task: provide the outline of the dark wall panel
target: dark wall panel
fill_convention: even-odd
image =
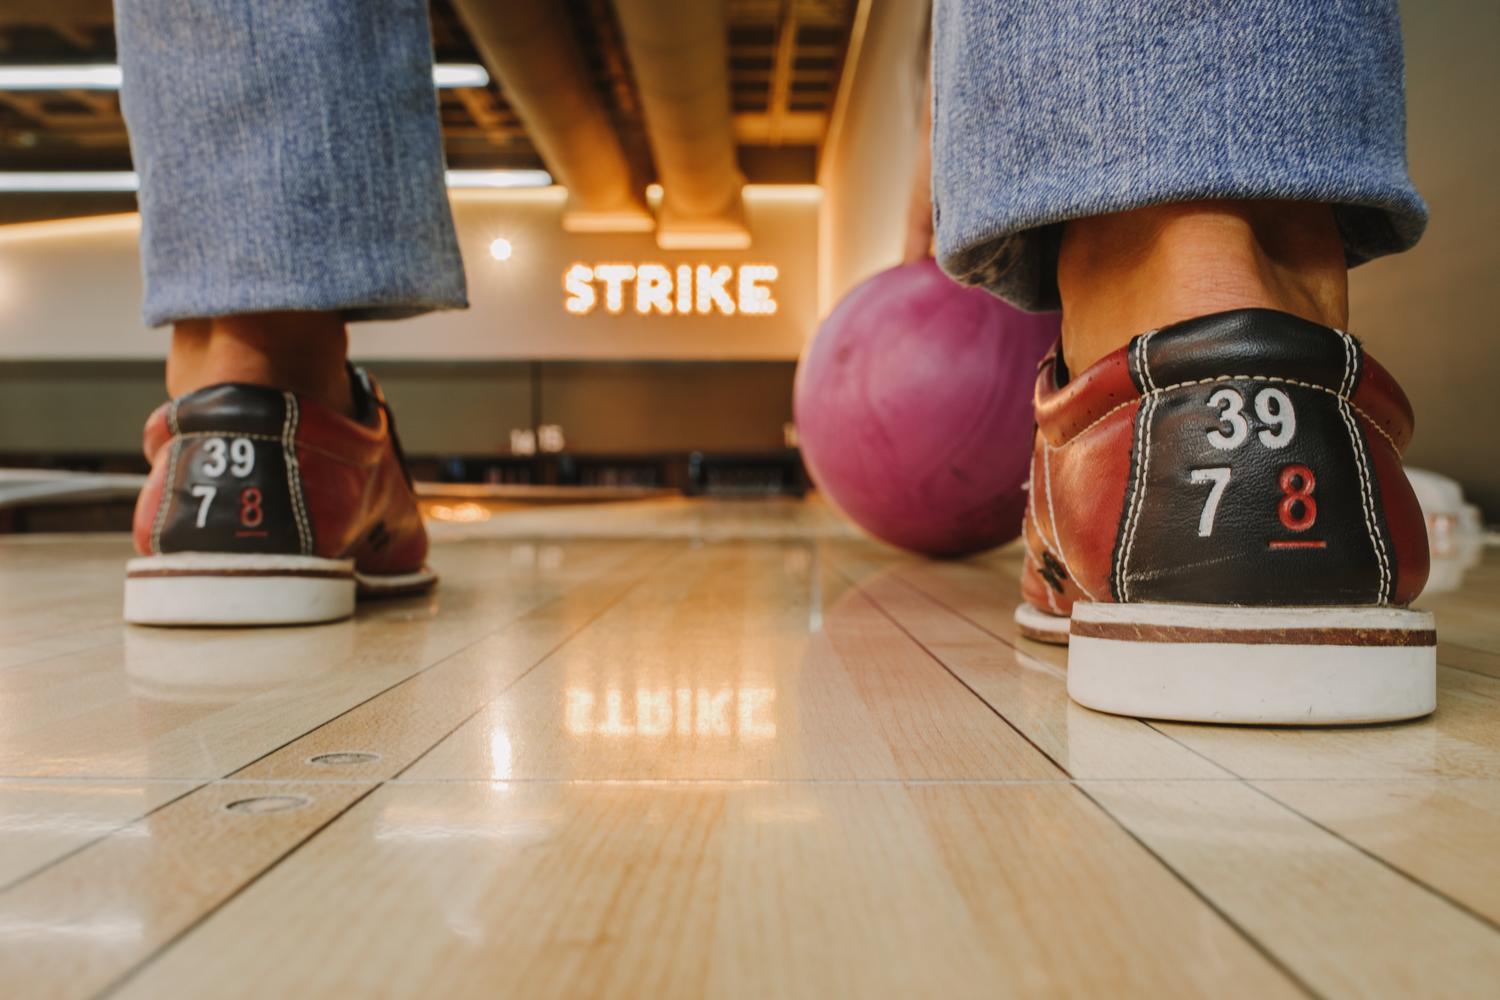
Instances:
[[[649,451],[764,451],[784,447],[784,425],[792,419],[793,362],[723,363],[550,363],[542,366],[539,390],[540,422],[561,425],[570,451],[595,454]]]
[[[551,423],[562,426],[570,453],[631,454],[702,451],[775,451],[784,447],[783,427],[791,418],[793,362],[440,362],[380,362],[370,364],[396,409],[403,443],[410,455],[508,455],[511,430]],[[135,455],[140,447],[140,431],[147,414],[165,398],[160,362],[25,362],[0,364],[0,455]]]
[[[404,448],[412,455],[495,454],[510,452],[510,430],[532,427],[532,365],[520,362],[432,363],[379,362],[366,366],[376,375],[394,408]]]

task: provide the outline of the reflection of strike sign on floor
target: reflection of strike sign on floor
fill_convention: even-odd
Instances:
[[[622,314],[627,306],[627,293],[632,300],[634,311],[639,314],[679,315],[774,316],[778,306],[770,287],[779,275],[775,265],[677,265],[608,263],[592,265],[573,264],[564,275],[567,311],[578,316],[591,313],[601,304],[611,314]]]
[[[737,737],[742,740],[766,739],[776,736],[776,723],[769,715],[776,696],[773,688],[656,688],[638,687],[631,691],[613,685],[599,692],[577,686],[566,691],[565,728],[574,736],[593,735],[651,737]]]

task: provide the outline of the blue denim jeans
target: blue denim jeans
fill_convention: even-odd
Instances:
[[[952,276],[990,288],[1025,309],[1057,309],[1056,256],[1062,221],[1154,204],[1213,198],[1310,200],[1332,204],[1350,265],[1411,247],[1424,229],[1427,212],[1407,173],[1402,46],[1396,0],[934,0],[933,188],[939,261]]]
[[[343,311],[349,319],[389,318],[466,305],[465,281],[446,196],[426,0],[115,0],[116,28],[123,75],[122,101],[140,181],[146,323],[155,325],[185,318],[288,309]]]
[[[1425,224],[1425,208],[1406,175],[1401,43],[1394,0],[934,0],[934,200],[940,261],[959,279],[984,284],[1026,308],[1056,308],[1055,261],[1061,221],[1157,203],[1209,198],[1286,198],[1333,203],[1351,264],[1412,246]],[[394,317],[465,304],[464,281],[443,184],[425,0],[115,0],[125,106],[141,188],[146,322],[279,309],[339,310],[352,319]]]

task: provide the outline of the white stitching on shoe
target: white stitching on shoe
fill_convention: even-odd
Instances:
[[[1128,526],[1126,544],[1122,554],[1119,574],[1122,603],[1130,600],[1130,583],[1128,571],[1134,543],[1144,504],[1151,449],[1151,429],[1158,398],[1155,394],[1145,400],[1142,406],[1140,436],[1144,444],[1138,451],[1138,458],[1136,491]]]
[[[1126,538],[1119,565],[1116,569],[1118,590],[1122,604],[1129,601],[1128,567],[1145,494],[1145,483],[1149,468],[1151,419],[1161,394],[1154,388],[1140,400],[1139,425],[1136,435],[1136,480],[1127,521]],[[1144,386],[1155,386],[1149,371],[1147,346],[1154,330],[1137,340],[1137,354],[1138,372]]]
[[[1338,392],[1339,398],[1346,398],[1352,389],[1352,381],[1354,374],[1355,365],[1349,336],[1343,331],[1335,328],[1335,333],[1339,336],[1344,358],[1344,368]]]
[[[175,497],[175,474],[181,448],[181,435],[178,420],[178,401],[173,399],[168,406],[167,421],[171,438],[169,446],[169,460],[166,478],[152,530],[151,543],[152,554],[161,555],[161,537],[172,501]]]
[[[281,440],[287,472],[290,497],[299,537],[299,549],[302,555],[310,554],[309,531],[300,477],[300,469],[296,453],[295,436],[299,419],[298,405],[295,395],[285,391],[284,396],[286,413]]]
[[[1045,483],[1039,483],[1035,474],[1035,454],[1029,464],[1027,485],[1028,493],[1027,514],[1037,534],[1045,545],[1048,541],[1047,535],[1042,530],[1037,510],[1037,490]]]
[[[1050,473],[1050,454],[1053,449],[1043,437],[1044,486],[1046,491],[1050,525],[1052,530],[1052,542],[1057,551],[1059,560],[1068,577],[1090,601],[1098,601],[1074,572],[1060,542],[1060,534],[1056,520]]]
[[[279,443],[283,441],[283,436],[265,434],[215,431],[208,431],[181,432],[178,436],[182,438],[221,437],[243,438],[275,442]]]
[[[1039,537],[1046,541],[1046,537],[1041,529],[1039,519],[1036,510],[1036,490],[1035,477],[1033,476],[1030,485],[1031,486],[1027,505],[1027,513],[1031,520],[1032,525]]]
[[[1142,378],[1148,390],[1154,392],[1156,388],[1153,377],[1149,369],[1148,342],[1157,331],[1151,330],[1141,336],[1139,343],[1140,347],[1140,353],[1139,367]]]
[[[1380,578],[1379,583],[1378,604],[1385,605],[1389,603],[1392,579],[1384,542],[1378,530],[1377,514],[1374,509],[1368,469],[1357,425],[1350,410],[1352,405],[1345,396],[1346,390],[1339,394],[1339,411],[1350,437],[1360,481],[1361,506],[1366,528],[1377,559]],[[1345,373],[1340,385],[1342,391],[1346,384],[1352,390],[1357,357],[1352,337],[1338,330],[1345,352]]]

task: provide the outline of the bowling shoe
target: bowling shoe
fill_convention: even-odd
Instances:
[[[139,556],[127,564],[125,619],[133,623],[160,625],[270,625],[330,621],[351,615],[356,597],[414,593],[432,586],[437,576],[425,566],[427,539],[387,403],[371,376],[350,368],[356,415],[349,418],[311,399],[272,388],[240,384],[218,384],[165,403],[147,420],[143,446],[153,466],[135,510],[134,537]]]
[[[1059,349],[1041,364],[1035,392],[1037,424],[1025,534],[1026,554],[1017,624],[1029,638],[1069,643],[1068,689],[1075,701],[1102,711],[1153,718],[1261,724],[1336,724],[1400,719],[1428,714],[1435,704],[1435,630],[1431,614],[1407,609],[1426,583],[1429,557],[1424,519],[1401,464],[1414,424],[1409,402],[1391,376],[1350,335],[1274,310],[1246,309],[1206,316],[1142,335],[1081,373],[1068,373]]]

